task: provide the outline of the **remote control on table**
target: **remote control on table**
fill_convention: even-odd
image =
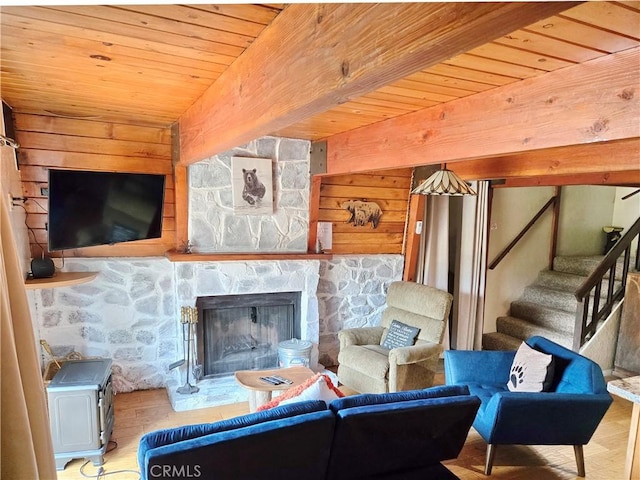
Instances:
[[[283,383],[285,383],[270,377],[259,377],[261,381],[262,380],[273,385],[279,385]]]
[[[273,375],[270,377],[282,383],[288,384],[289,385],[293,383],[293,381],[289,379],[287,379],[277,375]]]

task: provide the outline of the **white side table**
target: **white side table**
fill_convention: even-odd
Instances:
[[[629,400],[633,403],[632,415],[628,442],[627,453],[625,468],[625,478],[628,480],[640,478],[640,376],[636,376],[608,382],[607,389],[610,393],[614,394]]]

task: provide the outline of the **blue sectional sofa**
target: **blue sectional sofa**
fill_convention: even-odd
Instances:
[[[481,401],[464,386],[441,386],[420,390],[382,394],[362,394],[337,399],[328,404],[313,400],[295,403],[214,423],[193,425],[150,432],[140,439],[138,458],[142,480],[199,478],[214,480],[272,479],[279,480],[372,479],[454,479],[459,478],[439,462],[457,457],[462,448]]]

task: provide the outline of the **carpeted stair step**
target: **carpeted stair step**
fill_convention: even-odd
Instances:
[[[560,331],[553,329],[539,326],[519,318],[507,316],[497,318],[497,330],[499,333],[523,340],[535,335],[540,335],[568,348],[572,348],[573,338],[572,332]]]
[[[544,287],[537,285],[532,285],[525,287],[523,295],[517,300],[530,303],[535,303],[563,311],[575,313],[577,306],[577,302],[573,293]]]
[[[557,272],[561,272],[588,277],[600,263],[605,256],[556,256],[553,261],[553,270]]]
[[[605,256],[599,255],[596,256],[558,256],[554,258],[553,265],[553,270],[557,272],[569,273],[572,274],[587,277],[593,272]],[[623,262],[623,258],[621,257],[616,268],[616,280],[622,280]],[[608,272],[604,278],[608,278]]]
[[[522,340],[520,339],[496,332],[482,334],[482,342],[483,350],[509,350],[513,351],[517,350],[522,342]]]
[[[522,319],[530,322],[540,327],[552,329],[558,331],[563,331],[572,334],[575,327],[575,319],[576,313],[555,309],[546,305],[521,301],[516,301],[511,303],[510,316]]]
[[[542,270],[538,275],[534,283],[536,285],[563,291],[575,292],[580,287],[587,277],[564,272],[560,272],[549,270]]]
[[[548,270],[542,270],[533,284],[558,290],[567,291],[573,293],[580,287],[587,278],[588,277],[563,272],[559,272]],[[602,283],[602,296],[606,298],[606,293],[608,288],[609,282],[606,278]],[[615,288],[619,288],[621,281],[616,281]]]

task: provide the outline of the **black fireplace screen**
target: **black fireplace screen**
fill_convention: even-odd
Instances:
[[[300,337],[300,292],[276,292],[278,293],[213,296],[197,298],[196,305],[198,312],[197,339],[198,363],[202,365],[203,375],[209,377],[229,374],[238,370],[275,368],[278,364],[278,344],[283,341]]]

